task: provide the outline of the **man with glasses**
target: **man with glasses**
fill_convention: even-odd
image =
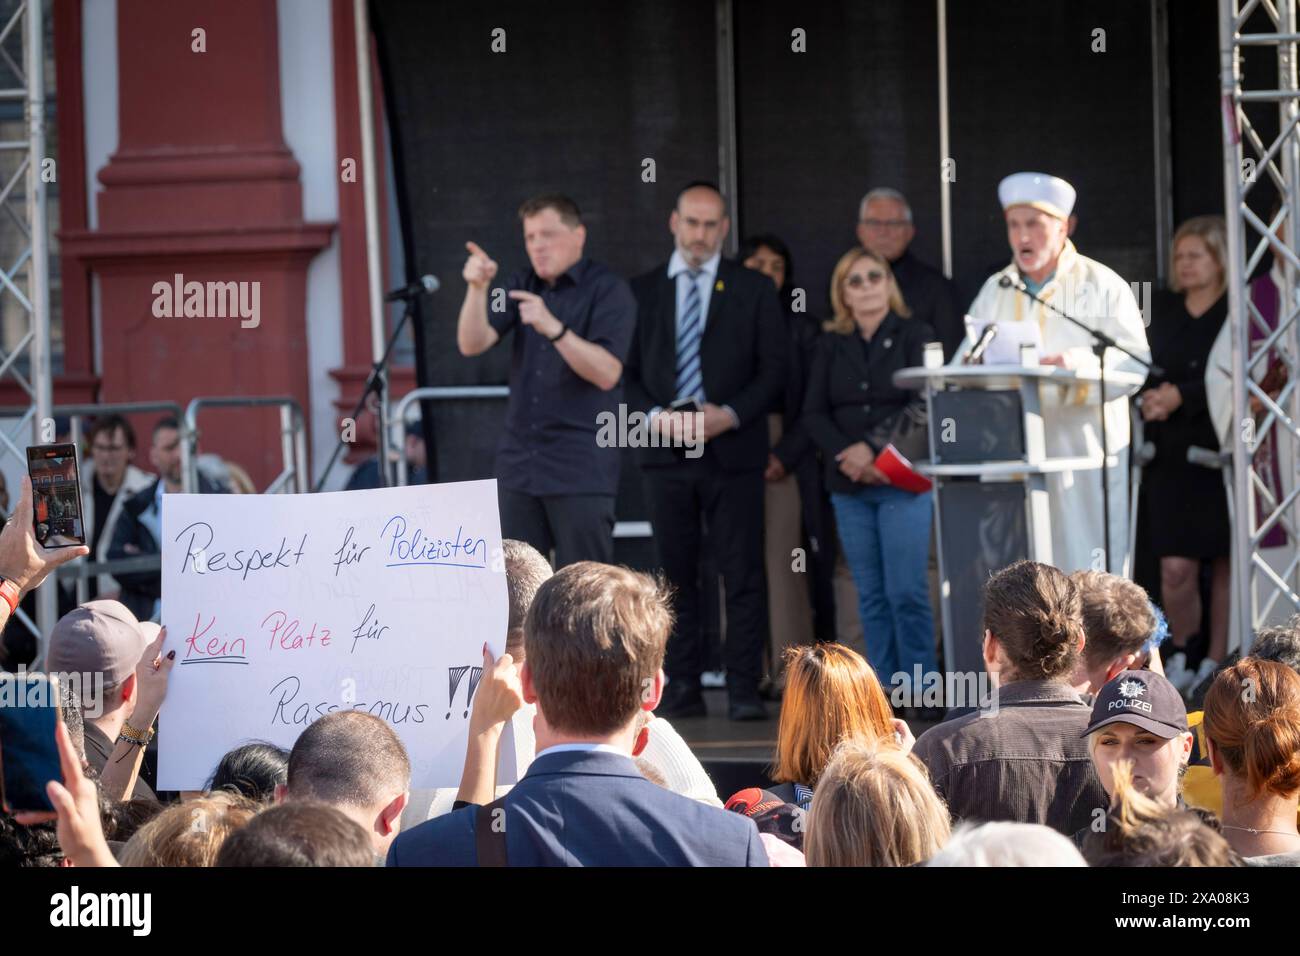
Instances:
[[[151,484],[152,476],[135,466],[136,438],[131,424],[124,417],[114,414],[98,417],[89,429],[90,457],[82,463],[80,480],[83,503],[84,527],[90,531],[89,544],[93,561],[106,561],[108,549],[125,501]],[[88,580],[88,601],[98,598],[117,599],[121,586],[111,575],[103,574]],[[75,605],[75,581],[66,580],[62,582],[60,600],[68,603],[68,611]]]
[[[953,285],[942,273],[913,256],[908,247],[915,235],[911,209],[904,195],[894,188],[873,188],[861,201],[856,232],[859,242],[865,249],[883,257],[888,261],[902,296],[913,317],[930,324],[944,347],[945,359],[951,359],[965,335],[961,312],[957,308]]]

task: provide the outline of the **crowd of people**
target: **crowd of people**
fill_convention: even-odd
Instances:
[[[53,813],[0,814],[0,864],[89,866],[582,865],[766,866],[1300,866],[1300,620],[1256,634],[1249,657],[1227,653],[1226,512],[1192,523],[1180,516],[1225,499],[1212,474],[1189,461],[1188,450],[1218,442],[1225,309],[1222,222],[1190,221],[1173,239],[1174,290],[1156,302],[1148,352],[1130,291],[1072,245],[1074,190],[1057,178],[1019,173],[1000,188],[1014,263],[989,281],[970,309],[984,319],[1035,315],[1006,277],[1048,298],[1076,280],[1123,293],[1112,333],[1157,362],[1137,401],[1150,443],[1146,500],[1167,618],[1138,584],[1091,561],[1103,515],[1090,487],[1052,495],[1052,535],[1058,566],[1023,560],[996,571],[983,586],[982,653],[988,696],[945,713],[900,706],[892,690],[940,669],[930,586],[932,493],[901,489],[882,470],[881,453],[924,432],[923,401],[892,381],[937,341],[949,363],[973,348],[947,279],[911,255],[912,215],[902,194],[877,188],[861,201],[857,245],[834,266],[825,323],[803,310],[788,247],[773,234],[747,237],[738,262],[720,256],[729,227],[724,197],[708,182],[683,188],[668,221],[674,247],[666,262],[629,282],[585,256],[586,229],[572,199],[549,193],[519,209],[530,266],[492,295],[497,263],[471,241],[456,340],[465,356],[485,352],[513,330],[510,406],[497,464],[509,609],[505,653],[495,659],[485,643],[458,788],[413,789],[410,757],[389,723],[346,709],[311,722],[288,750],[247,740],[223,756],[201,792],[157,793],[147,758],[175,656],[164,652],[158,573],[127,570],[92,581],[91,601],[77,606],[66,588],[44,662],[47,671],[96,675],[104,690],[93,702],[65,689],[56,737],[62,776],[47,786]],[[179,425],[167,418],[152,429],[149,476],[133,466],[135,436],[125,419],[105,415],[89,433],[93,457],[82,477],[88,547],[47,550],[34,539],[30,482],[0,537],[1,624],[57,565],[88,553],[108,560],[158,553],[161,495],[181,489]],[[776,747],[766,777],[733,794],[721,794],[672,721],[704,715],[705,621],[719,590],[702,570],[707,552],[722,579],[728,717],[760,720],[780,700]],[[654,529],[658,577],[612,564],[619,450],[593,436],[601,414],[623,401],[643,415],[655,440],[634,445]],[[1086,369],[1089,348],[1039,311],[1046,365]],[[1092,422],[1077,403],[1063,402],[1048,438],[1058,455],[1090,440]],[[419,482],[426,462],[418,434],[409,430],[404,453]],[[497,782],[503,741],[512,742],[519,783]],[[226,467],[216,483],[201,471],[200,491],[235,490],[238,476]],[[1266,320],[1277,304],[1262,276],[1251,289]],[[1190,646],[1208,617],[1208,648],[1196,662]],[[349,487],[373,485],[377,466],[366,464]],[[1114,541],[1127,540],[1126,520],[1110,515]],[[915,737],[908,717],[936,724]]]
[[[1300,619],[1260,634],[1252,653],[1217,670],[1201,711],[1192,715],[1159,666],[1164,623],[1133,582],[1096,571],[1072,575],[1026,560],[993,574],[985,589],[984,661],[997,692],[974,712],[955,715],[917,737],[891,707],[877,674],[860,654],[833,641],[787,649],[787,685],[770,777],[723,800],[697,758],[659,709],[673,609],[663,580],[623,567],[581,560],[556,571],[529,544],[505,542],[509,612],[506,651],[497,659],[484,647],[484,672],[472,708],[461,783],[455,793],[413,791],[409,754],[387,721],[353,709],[328,714],[307,726],[288,751],[253,740],[224,755],[201,792],[157,795],[144,781],[141,756],[167,692],[174,654],[163,654],[165,632],[141,623],[120,602],[98,599],[67,614],[50,638],[49,664],[100,673],[105,691],[94,709],[65,691],[55,735],[62,771],[46,788],[55,812],[0,815],[0,864],[34,866],[395,866],[663,865],[684,866],[1300,866]],[[88,553],[88,548],[42,549],[32,533],[30,484],[26,481],[13,518],[0,533],[0,577],[21,595],[39,587],[54,566]],[[496,768],[506,726],[528,729],[515,743],[521,777],[513,787],[497,783]]]

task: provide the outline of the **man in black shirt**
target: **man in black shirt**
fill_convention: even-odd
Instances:
[[[483,353],[513,329],[509,409],[497,459],[502,536],[527,541],[546,556],[554,547],[556,568],[581,560],[613,562],[614,499],[617,493],[620,451],[616,444],[597,443],[598,422],[608,413],[617,418],[622,396],[623,365],[636,323],[636,303],[625,280],[583,255],[586,234],[577,205],[564,195],[548,194],[525,201],[519,211],[531,267],[510,277],[505,298],[497,295],[489,310],[489,288],[498,266],[475,242],[466,243],[470,254],[462,274],[468,285],[458,322],[457,348],[467,357]]]
[[[890,188],[876,188],[867,193],[860,205],[857,237],[861,245],[888,261],[903,298],[913,317],[929,324],[943,344],[945,360],[950,360],[965,337],[963,314],[957,307],[953,284],[940,272],[913,256],[908,247],[915,235],[911,209],[902,193]]]

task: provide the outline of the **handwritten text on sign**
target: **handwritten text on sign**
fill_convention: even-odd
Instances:
[[[502,653],[508,614],[495,481],[476,481],[368,491],[268,496],[166,494],[163,500],[162,615],[177,662],[161,718],[159,784],[165,791],[202,788],[223,754],[242,743],[261,739],[289,749],[307,724],[332,712],[355,708],[390,722],[412,757],[412,787],[457,786],[462,769],[469,707],[482,674],[482,645]]]

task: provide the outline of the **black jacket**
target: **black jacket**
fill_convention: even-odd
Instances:
[[[891,264],[895,279],[912,319],[924,321],[932,327],[932,341],[942,341],[946,362],[954,356],[966,335],[962,310],[958,308],[954,285],[943,273],[918,259],[909,250]]]
[[[724,258],[719,264],[701,342],[701,363],[704,392],[710,404],[731,406],[740,420],[740,428],[723,433],[709,443],[719,464],[728,471],[761,470],[766,465],[769,448],[766,415],[786,385],[788,343],[786,325],[771,279]],[[623,370],[629,410],[647,413],[655,406],[666,407],[676,398],[676,282],[667,276],[667,262],[630,282],[639,307],[636,333]],[[638,461],[642,466],[671,465],[684,459],[680,449],[662,448],[637,448]]]
[[[823,453],[827,489],[833,493],[853,493],[867,486],[854,483],[839,471],[834,455],[851,445],[864,440],[876,454],[883,449],[896,422],[908,405],[924,405],[923,393],[894,386],[892,374],[903,368],[923,365],[924,343],[933,340],[933,329],[922,320],[902,318],[890,312],[877,330],[867,350],[860,334],[825,333],[818,344],[809,373],[809,382],[804,404],[804,426]]]

